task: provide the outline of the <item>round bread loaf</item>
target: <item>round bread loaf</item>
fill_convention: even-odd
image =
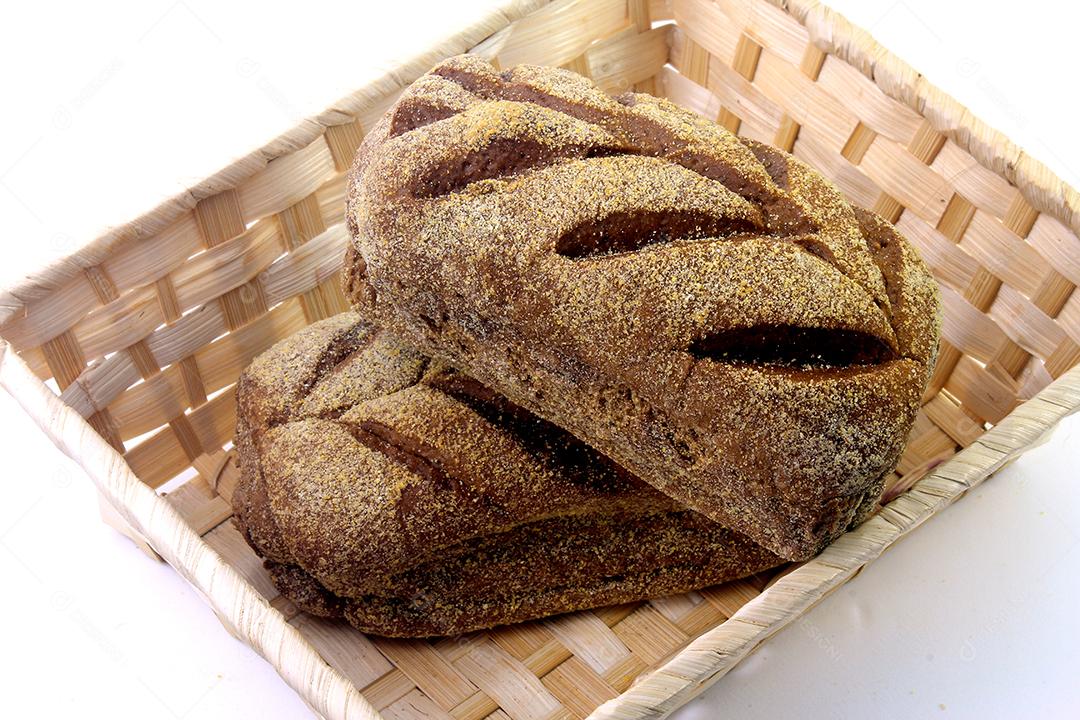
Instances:
[[[445,366],[431,362],[350,312],[308,327],[260,355],[242,375],[237,390],[237,457],[241,476],[232,498],[237,527],[267,564],[277,589],[306,611],[326,616],[342,616],[363,631],[392,636],[446,635],[580,609],[686,591],[740,577],[780,564],[781,559],[736,533],[682,507],[572,437]]]
[[[831,183],[785,152],[742,138],[667,101],[636,93],[612,99],[586,79],[565,70],[523,66],[499,73],[481,58],[462,56],[445,61],[410,87],[365,138],[349,176],[347,219],[353,236],[344,284],[353,301],[388,329],[583,440],[676,500],[792,559],[807,558],[872,510],[901,453],[936,357],[939,323],[936,284],[911,246],[884,220],[847,202]]]

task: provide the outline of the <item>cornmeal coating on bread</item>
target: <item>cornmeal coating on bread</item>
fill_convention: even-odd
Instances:
[[[936,284],[912,247],[884,220],[847,202],[832,184],[787,153],[737,136],[665,100],[632,93],[613,100],[586,79],[565,70],[522,66],[499,73],[479,57],[448,59],[412,85],[365,138],[349,176],[347,219],[353,236],[344,285],[355,305],[410,343],[581,439],[674,499],[790,559],[806,558],[871,512],[901,452],[936,358],[939,322]]]
[[[783,562],[774,554],[673,501],[579,441],[441,363],[431,362],[352,312],[310,326],[260,355],[242,375],[237,390],[237,455],[241,478],[233,495],[236,525],[264,559],[279,590],[310,613],[344,617],[363,631],[392,636],[446,635],[568,611],[686,591],[750,574]]]

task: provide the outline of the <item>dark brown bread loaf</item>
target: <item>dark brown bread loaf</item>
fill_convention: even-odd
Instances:
[[[577,515],[527,523],[505,532],[478,537],[447,549],[443,556],[395,575],[382,587],[351,597],[331,593],[309,573],[294,565],[267,563],[276,587],[304,611],[329,617],[343,617],[362,632],[395,637],[418,637],[451,635],[573,611],[685,592],[747,575],[780,563],[776,556],[691,511],[644,514]]]
[[[366,137],[350,174],[348,220],[353,236],[346,287],[354,302],[390,330],[583,440],[665,493],[789,559],[806,558],[871,511],[902,449],[936,356],[938,327],[936,285],[913,249],[887,222],[846,202],[833,185],[786,153],[737,136],[666,101],[635,93],[612,99],[582,77],[563,70],[522,66],[500,73],[479,58],[464,56],[446,61],[414,84]]]
[[[571,436],[449,368],[429,361],[350,312],[307,328],[259,356],[241,377],[237,393],[237,448],[241,479],[233,495],[236,523],[253,548],[266,559],[278,589],[308,612],[346,618],[363,631],[396,636],[450,634],[584,608],[685,591],[750,574],[782,562],[777,556],[664,496]]]

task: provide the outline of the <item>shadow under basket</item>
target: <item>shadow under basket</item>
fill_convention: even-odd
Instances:
[[[128,225],[120,227],[0,297],[0,380],[59,447],[83,466],[100,490],[103,516],[153,556],[165,559],[202,593],[229,630],[265,657],[319,716],[334,718],[453,718],[660,717],[680,706],[913,529],[1038,441],[1080,402],[1080,247],[1077,193],[837,14],[823,7],[792,1],[783,8],[758,0],[517,0]],[[944,313],[941,355],[908,444],[878,513],[811,561],[781,571],[675,597],[588,611],[437,641],[392,641],[363,635],[344,624],[306,616],[276,593],[262,565],[230,522],[229,496],[238,476],[231,455],[235,379],[254,356],[307,324],[347,309],[337,279],[348,235],[343,224],[345,172],[362,137],[408,83],[443,58],[469,49],[504,67],[525,63],[563,66],[589,76],[610,92],[634,89],[667,97],[741,134],[785,148],[831,178],[851,200],[894,222],[918,249],[940,282]]]

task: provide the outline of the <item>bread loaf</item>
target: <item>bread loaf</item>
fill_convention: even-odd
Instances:
[[[350,312],[308,327],[259,356],[242,375],[237,390],[237,454],[241,478],[233,496],[236,525],[264,559],[279,590],[304,610],[326,616],[343,616],[363,631],[392,636],[445,635],[584,608],[691,590],[779,565],[781,558],[675,502],[571,436],[441,363],[433,363]]]
[[[807,558],[872,510],[903,446],[935,360],[939,325],[936,285],[911,246],[886,221],[845,201],[835,187],[789,154],[743,138],[666,101],[636,93],[612,99],[586,79],[564,70],[521,66],[499,73],[479,57],[463,56],[445,61],[411,86],[365,138],[349,176],[347,217],[353,237],[344,286],[355,304],[388,330],[584,441],[677,501],[791,559]]]

